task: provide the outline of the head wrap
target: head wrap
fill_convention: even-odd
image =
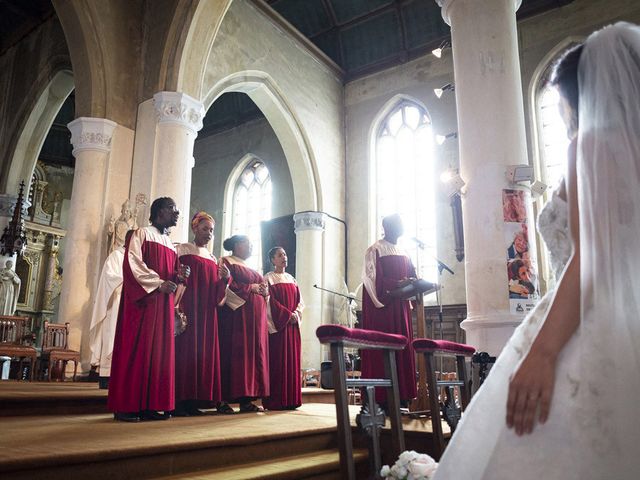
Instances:
[[[194,230],[196,229],[200,222],[204,221],[202,220],[207,220],[211,222],[215,225],[215,221],[213,217],[207,213],[203,211],[201,211],[196,213],[193,217],[191,221],[191,229]]]

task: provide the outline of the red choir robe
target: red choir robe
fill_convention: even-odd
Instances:
[[[396,245],[382,239],[369,247],[366,253],[363,277],[363,299],[362,328],[406,336],[409,340],[408,347],[396,354],[400,398],[405,401],[417,397],[417,388],[415,358],[411,343],[413,337],[410,301],[392,298],[388,292],[397,288],[398,281],[408,277],[416,277],[415,270],[410,259],[403,250]],[[382,352],[373,350],[363,350],[361,357],[362,378],[384,378],[384,366]],[[379,388],[376,392],[376,401],[386,402],[386,390]]]
[[[267,307],[269,336],[269,356],[270,396],[263,400],[263,406],[270,410],[281,410],[298,408],[302,403],[300,367],[301,369],[301,347],[300,324],[303,307],[304,308],[298,286],[293,276],[285,272],[281,274],[269,272],[264,277],[269,286],[269,294]],[[293,313],[298,319],[293,323],[289,322]]]
[[[224,298],[227,281],[218,279],[218,264],[214,256],[204,247],[199,247],[189,242],[176,246],[180,263],[190,267],[190,274],[184,294],[180,303],[181,310],[187,316],[187,326],[185,331],[176,337],[175,344],[175,391],[176,401],[191,400],[203,401],[202,407],[209,407],[212,402],[221,401],[220,362],[218,331],[218,315],[217,308]]]
[[[123,269],[123,287],[114,343],[108,397],[108,409],[114,412],[139,412],[145,410],[169,411],[174,409],[174,294],[162,294],[157,288],[166,280],[176,281],[177,255],[168,235],[164,235],[152,225],[135,231],[126,247]]]
[[[243,260],[233,255],[219,259],[228,266],[232,279],[226,290],[224,307],[220,309],[219,322],[219,333],[221,362],[222,398],[226,401],[233,401],[245,397],[256,398],[269,396],[269,359],[266,302],[263,296],[251,292],[251,284],[264,282],[263,277],[256,271],[247,266]]]

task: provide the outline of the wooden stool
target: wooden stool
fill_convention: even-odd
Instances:
[[[318,327],[316,334],[322,344],[331,344],[332,373],[338,428],[338,442],[340,453],[341,478],[351,480],[356,479],[351,429],[349,414],[347,389],[353,387],[367,387],[367,404],[363,405],[362,416],[365,411],[372,416],[361,425],[364,429],[372,431],[373,444],[372,449],[372,475],[377,475],[381,467],[380,447],[377,434],[381,425],[377,413],[378,409],[375,403],[375,387],[386,387],[394,453],[397,457],[405,449],[400,412],[400,404],[395,352],[405,348],[408,342],[405,336],[360,329],[353,329],[337,325],[325,325]],[[375,379],[347,378],[344,351],[345,347],[364,349],[379,349],[383,351],[386,379]],[[381,423],[385,423],[382,415]]]
[[[451,392],[456,386],[460,388],[460,403],[459,416],[452,419],[446,418],[453,432],[457,424],[457,419],[470,403],[470,387],[467,377],[465,362],[465,358],[473,356],[475,348],[468,345],[442,340],[423,339],[414,339],[412,344],[416,354],[423,354],[425,358],[427,378],[427,389],[429,397],[430,412],[437,456],[441,456],[444,451],[445,445],[441,421],[441,413],[438,395],[440,388],[445,387]],[[436,375],[435,362],[435,356],[452,356],[456,357],[457,380],[438,380]],[[452,407],[455,400],[450,392],[448,405]]]

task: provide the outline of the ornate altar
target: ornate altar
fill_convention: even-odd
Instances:
[[[60,242],[67,233],[61,224],[61,213],[64,194],[60,191],[53,191],[47,179],[45,166],[38,161],[31,183],[30,199],[31,203],[25,223],[25,228],[27,239],[27,248],[16,264],[16,272],[21,280],[21,284],[16,315],[28,316],[31,320],[29,328],[36,336],[36,345],[40,344],[41,331],[44,320],[52,322],[57,310],[56,300],[60,293],[62,281],[62,269],[59,260]]]
[[[41,327],[44,321],[52,321],[56,310],[55,301],[60,293],[62,278],[62,270],[59,264],[58,256],[60,245],[60,241],[66,234],[65,230],[50,226],[37,224],[32,222],[25,222],[28,241],[28,245],[24,253],[18,260],[16,266],[16,271],[22,282],[16,315],[29,316],[32,320],[30,330],[37,335],[36,345],[40,344]]]

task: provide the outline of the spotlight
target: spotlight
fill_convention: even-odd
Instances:
[[[449,41],[445,40],[441,42],[441,43],[436,49],[432,50],[432,54],[437,58],[441,58],[443,51],[445,48],[449,48],[451,45]]]
[[[434,89],[434,92],[437,98],[441,98],[444,92],[447,91],[451,91],[451,92],[455,91],[455,85],[451,83],[448,83],[440,88],[438,88]]]
[[[450,168],[442,173],[440,178],[445,185],[445,191],[448,197],[463,193],[462,190],[466,183],[459,174],[457,170]]]
[[[511,165],[507,166],[506,175],[508,179],[511,183],[526,182],[531,182],[535,181],[534,170],[533,166],[525,165]]]
[[[458,132],[452,132],[445,135],[437,135],[436,134],[435,139],[438,145],[442,145],[446,140],[452,138],[457,139],[458,137]]]

